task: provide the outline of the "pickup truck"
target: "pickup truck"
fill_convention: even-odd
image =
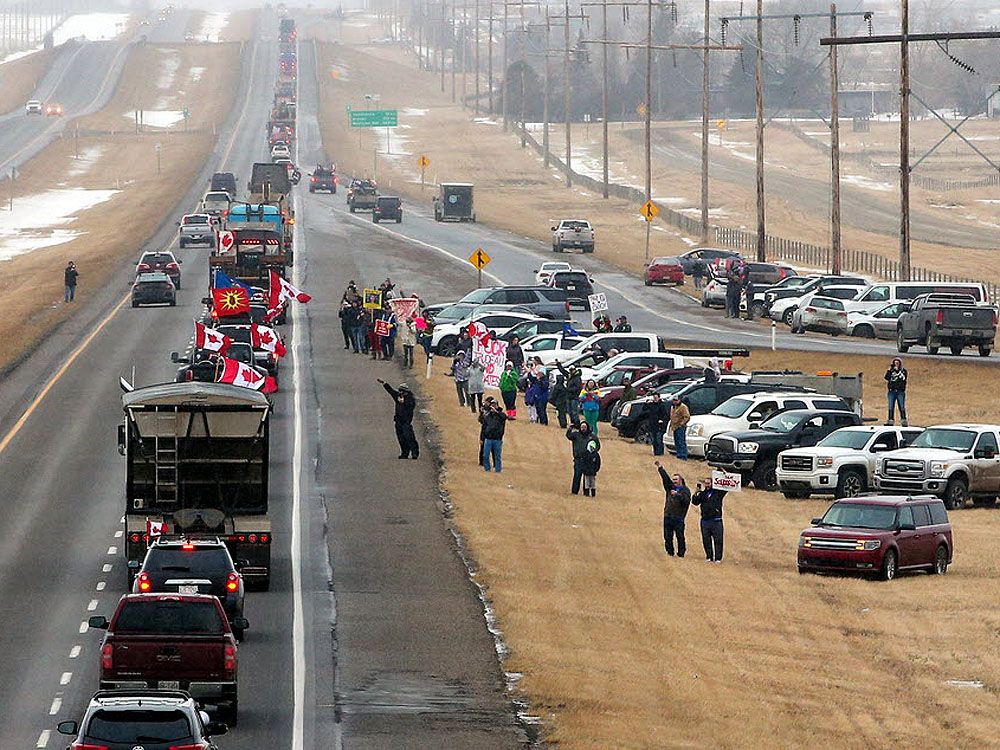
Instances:
[[[336,194],[337,190],[337,178],[334,165],[328,166],[317,166],[310,176],[309,189],[310,194],[319,191],[323,191]]]
[[[1000,490],[1000,426],[976,424],[952,424],[928,427],[908,447],[882,454],[875,468],[875,484],[880,494],[932,494],[942,498],[949,509],[962,508],[970,497],[977,504],[994,504]]]
[[[551,228],[552,234],[552,246],[553,252],[562,252],[567,249],[578,248],[584,253],[593,253],[595,246],[595,232],[588,220],[561,220],[558,225]]]
[[[377,184],[371,180],[355,180],[351,184],[347,192],[347,204],[351,213],[358,211],[371,211],[376,205],[378,198]]]
[[[963,349],[972,346],[976,346],[981,357],[989,356],[993,348],[997,325],[997,310],[991,306],[978,304],[972,296],[955,294],[927,294],[915,298],[909,310],[901,315],[897,323],[897,350],[903,354],[914,344],[925,345],[928,353],[937,354],[941,346],[947,346],[953,355],[960,355]]]
[[[110,621],[102,616],[91,616],[88,622],[90,628],[106,630],[100,649],[100,689],[121,689],[184,690],[201,703],[217,706],[222,721],[231,726],[236,724],[238,700],[237,681],[237,643],[219,598],[205,594],[129,594],[122,596]],[[234,627],[248,628],[245,618],[235,618]]]

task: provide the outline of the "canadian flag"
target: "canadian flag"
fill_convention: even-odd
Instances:
[[[223,368],[216,382],[230,384],[254,390],[259,390],[266,394],[276,392],[277,384],[273,377],[261,375],[254,367],[238,361],[222,357]]]
[[[146,535],[148,540],[151,541],[155,538],[167,533],[167,523],[162,521],[158,522],[146,518]]]
[[[280,338],[274,330],[268,327],[256,324],[252,324],[251,329],[252,347],[256,349],[261,349],[272,353],[277,357],[283,357],[287,352],[286,348]]]
[[[294,299],[300,302],[306,303],[311,300],[311,296],[299,290],[288,281],[272,270],[270,272],[269,295],[269,308],[276,309],[286,300]]]
[[[201,323],[195,321],[196,343],[197,348],[222,354],[228,349],[232,342],[228,336],[208,327]]]

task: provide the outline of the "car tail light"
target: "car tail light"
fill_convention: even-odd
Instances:
[[[235,672],[237,662],[236,647],[228,644],[224,648],[224,671],[231,674],[231,673]]]
[[[570,311],[570,306],[568,300],[565,303],[565,310],[568,314]]]
[[[260,542],[263,543],[268,543],[270,539],[269,535],[263,534],[261,535],[260,536]]]
[[[207,745],[198,743],[196,744],[191,744],[175,745],[169,746],[169,750],[206,750]]]
[[[113,647],[111,643],[107,643],[102,646],[101,653],[101,668],[105,671],[110,671],[113,667]]]
[[[944,311],[942,310],[938,310],[936,316],[936,323],[940,325],[941,324],[943,324],[944,320]]]
[[[139,591],[144,593],[150,591],[152,585],[148,573],[143,572],[138,575],[138,587]]]
[[[144,263],[140,263],[138,267],[139,272],[140,271],[147,271],[151,270],[151,266],[148,264]]]
[[[847,317],[847,313],[845,312],[838,312],[837,315],[838,317],[842,317],[846,318]]]
[[[166,269],[170,269],[175,270],[179,268],[178,264],[175,262],[171,262],[166,265]]]
[[[192,551],[195,550],[195,545],[191,543],[186,543],[182,544],[182,550],[188,551]]]
[[[255,543],[259,540],[256,534],[250,534],[248,538],[249,542],[251,543]]]
[[[187,370],[185,374],[185,378],[188,382],[193,380],[193,374],[191,370]]]
[[[142,539],[142,535],[141,535],[137,533],[134,533],[130,535],[130,541],[137,543]]]
[[[109,750],[108,746],[102,745],[96,745],[87,743],[75,742],[69,746],[70,750]]]
[[[311,182],[317,182],[317,177],[313,176],[311,178]]]
[[[230,592],[234,592],[238,591],[239,585],[239,576],[235,573],[229,573],[227,577],[226,590]]]
[[[998,315],[996,311],[994,311],[992,317],[992,321],[994,326],[998,326]]]

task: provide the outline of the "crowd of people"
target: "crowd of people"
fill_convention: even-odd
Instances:
[[[753,306],[750,302],[753,300],[754,290],[748,263],[741,257],[726,261],[725,270],[726,287],[725,314],[727,318],[740,318],[741,299],[746,299],[746,314],[747,320],[753,320]]]

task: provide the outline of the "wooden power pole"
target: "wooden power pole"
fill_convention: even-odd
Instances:
[[[831,47],[830,60],[831,94],[831,219],[831,257],[830,270],[832,274],[839,275],[842,271],[841,218],[840,144],[839,139],[839,77],[837,47]],[[830,21],[831,37],[837,37],[837,12],[836,3],[831,3]]]
[[[757,0],[756,39],[755,86],[756,118],[756,203],[757,223],[756,258],[758,262],[766,261],[765,191],[764,174],[764,161],[765,157],[764,138],[763,58],[763,0]]]
[[[900,223],[899,268],[901,280],[909,281],[911,277],[910,237],[910,186],[909,139],[910,132],[909,113],[910,81],[908,48],[909,44],[909,0],[901,0],[900,73],[901,77],[900,94]]]

